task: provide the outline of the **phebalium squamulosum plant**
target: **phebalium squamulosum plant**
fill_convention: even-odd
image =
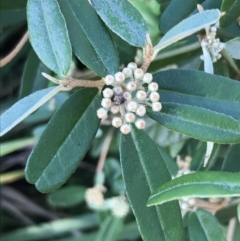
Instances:
[[[92,215],[84,225],[66,229],[66,233],[73,230],[100,227],[92,232],[81,232],[82,237],[91,237],[87,240],[119,240],[180,241],[184,240],[203,241],[240,240],[240,199],[240,81],[240,0],[168,0],[149,1],[137,0],[30,0],[17,3],[11,0],[3,5],[2,13],[26,8],[27,24],[27,32],[12,54],[1,60],[1,67],[6,66],[21,49],[29,37],[31,48],[24,70],[20,91],[20,100],[2,113],[0,133],[3,138],[3,143],[30,123],[29,128],[37,122],[46,124],[36,144],[28,158],[25,169],[26,180],[35,186],[39,192],[48,193],[49,204],[61,207],[62,203],[71,206],[85,202]],[[87,153],[95,153],[99,156],[93,182],[86,188],[68,185],[68,181],[77,169]],[[43,240],[51,237],[28,236],[29,232],[22,230],[5,233],[2,240]],[[106,157],[118,157],[120,152],[120,161]],[[19,236],[19,232],[24,232],[23,239]]]

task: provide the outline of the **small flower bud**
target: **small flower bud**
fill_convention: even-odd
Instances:
[[[157,91],[158,89],[158,84],[154,82],[150,83],[148,86],[148,90],[153,91]]]
[[[119,117],[114,117],[112,120],[112,125],[117,128],[120,128],[118,127],[122,126],[122,119]]]
[[[191,198],[188,200],[189,205],[191,206],[195,205],[196,202],[195,199]]]
[[[216,32],[217,30],[218,29],[214,26],[212,26],[211,29],[212,32]]]
[[[138,116],[144,116],[146,113],[146,108],[143,106],[141,105],[137,108],[136,113]]]
[[[133,62],[132,62],[128,64],[127,67],[134,71],[136,68],[137,70],[137,64]]]
[[[118,87],[114,87],[113,90],[116,94],[121,94],[123,91],[122,87],[116,86]]]
[[[127,105],[127,110],[133,112],[135,112],[137,110],[138,104],[134,101],[130,101]]]
[[[132,70],[129,68],[124,68],[122,71],[124,74],[126,78],[128,78],[132,76]]]
[[[120,129],[120,130],[123,134],[127,134],[130,133],[131,129],[130,125],[128,124],[123,124]]]
[[[131,82],[128,83],[126,87],[128,89],[126,90],[132,91],[136,90],[137,86],[136,83],[135,83],[131,81]]]
[[[201,43],[201,47],[204,47],[202,48],[207,47],[208,43],[207,42],[203,40]]]
[[[182,210],[184,210],[188,209],[188,205],[185,203],[181,203],[180,206]]]
[[[115,80],[113,76],[111,75],[107,75],[104,79],[105,84],[108,85],[113,85],[113,84]]]
[[[146,123],[143,119],[139,119],[135,122],[135,126],[139,129],[144,129],[146,125]]]
[[[160,95],[156,92],[151,92],[151,93],[149,97],[152,102],[156,102],[160,99]]]
[[[122,72],[118,72],[115,74],[115,78],[118,83],[120,83],[124,82],[125,78],[125,76]]]
[[[153,77],[152,74],[148,73],[145,73],[143,77],[143,82],[148,83],[148,84],[152,81]]]
[[[113,106],[112,106],[110,110],[113,114],[117,114],[120,110],[119,106],[115,105]]]
[[[145,100],[147,96],[146,92],[142,90],[138,90],[140,91],[137,91],[136,98],[137,96],[137,99],[141,100]]]
[[[129,112],[130,113],[126,113],[125,116],[125,120],[130,123],[131,123],[135,121],[135,115],[133,113]]]
[[[112,103],[110,99],[107,98],[103,98],[101,102],[101,105],[105,108],[107,109],[110,108]]]
[[[132,99],[132,95],[128,92],[124,92],[123,95],[123,96],[126,101],[130,101]]]
[[[220,43],[219,48],[221,50],[224,48],[225,44],[224,43]]]
[[[223,55],[219,54],[217,55],[217,59],[220,59],[222,56]]]
[[[109,88],[107,88],[103,90],[103,96],[106,98],[111,98],[113,95],[113,90]]]
[[[107,110],[103,108],[99,108],[97,111],[97,114],[98,118],[103,119],[101,118],[106,118],[107,116]]]
[[[134,71],[134,77],[138,79],[142,79],[143,75],[144,75],[144,71],[142,69],[138,68]]]
[[[155,102],[153,103],[152,104],[152,110],[158,112],[156,111],[160,111],[162,108],[162,106],[160,102]]]

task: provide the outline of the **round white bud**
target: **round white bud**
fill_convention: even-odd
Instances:
[[[126,113],[125,116],[124,115],[126,121],[130,123],[134,122],[135,120],[135,115],[133,113],[129,112],[130,113]]]
[[[216,32],[217,30],[218,29],[214,26],[212,26],[211,29],[212,32]]]
[[[142,69],[138,68],[136,69],[135,69],[134,73],[134,77],[138,79],[142,79],[144,74],[144,71]]]
[[[160,111],[162,108],[162,106],[160,102],[156,102],[152,103],[152,110],[155,111]]]
[[[97,111],[97,114],[98,118],[102,119],[103,118],[107,118],[107,110],[103,108],[99,108]]]
[[[103,98],[101,102],[101,105],[105,108],[107,109],[111,107],[112,101],[111,100],[107,98]]]
[[[225,44],[224,43],[220,43],[219,45],[219,49],[222,50],[225,46]]]
[[[137,108],[136,113],[138,116],[144,116],[146,113],[146,108],[143,106],[141,105]]]
[[[123,124],[120,129],[120,131],[124,134],[129,134],[131,130],[131,128],[129,124]]]
[[[117,114],[120,110],[119,106],[115,105],[113,105],[113,107],[112,105],[110,110],[113,114]]]
[[[149,97],[152,102],[156,102],[160,99],[160,95],[156,92],[151,92],[151,93]]]
[[[119,117],[114,117],[112,120],[112,125],[117,128],[120,128],[118,127],[122,126],[122,119]]]
[[[127,67],[134,71],[136,68],[137,70],[137,64],[133,62],[132,62],[128,64]]]
[[[148,90],[153,91],[157,91],[158,89],[158,84],[154,82],[150,83],[148,86]]]
[[[137,86],[135,82],[132,81],[128,83],[127,84],[126,86],[127,90],[132,91],[136,90]]]
[[[127,110],[133,112],[135,112],[137,110],[138,106],[138,105],[135,101],[132,101],[128,102],[127,106]]]
[[[152,74],[148,73],[145,73],[143,77],[143,82],[148,83],[150,83],[151,82],[153,78]]]
[[[223,55],[219,54],[217,55],[217,59],[220,59],[222,56]]]
[[[181,203],[180,206],[182,210],[184,210],[188,209],[188,205],[185,203]]]
[[[146,92],[142,90],[138,90],[140,91],[137,91],[136,98],[137,96],[137,99],[141,100],[145,100],[147,96]]]
[[[107,88],[103,90],[103,96],[106,98],[111,98],[113,95],[113,90],[109,88]]]
[[[146,125],[146,123],[143,119],[139,119],[135,122],[135,126],[139,129],[144,129]]]
[[[120,83],[124,82],[125,78],[125,75],[121,72],[117,72],[115,75],[115,80],[119,83]]]
[[[196,202],[194,198],[190,198],[188,201],[189,205],[191,206],[195,205]]]
[[[214,41],[213,45],[212,46],[214,49],[218,49],[220,44],[218,43],[220,42]]]
[[[132,99],[132,95],[128,92],[124,92],[123,95],[123,96],[126,101],[130,101]]]
[[[132,69],[128,68],[124,68],[122,71],[124,74],[126,78],[128,78],[132,76]]]
[[[105,84],[108,85],[113,85],[113,84],[115,80],[113,76],[111,75],[107,75],[104,79]]]
[[[113,90],[116,94],[119,94],[123,92],[123,91],[122,87],[118,86],[116,87],[114,87]]]

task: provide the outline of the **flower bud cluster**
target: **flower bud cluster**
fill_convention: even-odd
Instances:
[[[85,200],[89,207],[91,207],[95,209],[97,209],[103,206],[104,202],[104,197],[103,193],[107,190],[106,189],[105,187],[100,185],[96,185],[96,186],[87,189],[85,195]]]
[[[223,56],[219,53],[223,50],[224,46],[224,43],[221,43],[219,39],[217,38],[216,37],[217,28],[219,25],[219,23],[216,23],[216,24],[210,27],[208,31],[206,31],[206,38],[204,38],[201,42],[201,47],[206,49],[209,53],[211,57],[213,63],[214,62],[215,62]],[[203,54],[200,58],[203,60],[204,60]]]
[[[104,82],[108,87],[103,90],[103,98],[101,103],[102,107],[98,109],[97,114],[99,118],[107,118],[109,112],[115,115],[112,120],[112,125],[117,128],[120,128],[120,131],[124,134],[130,133],[131,129],[130,123],[134,123],[138,129],[144,129],[146,124],[144,119],[142,118],[146,113],[146,106],[150,106],[153,111],[159,111],[163,108],[160,102],[159,103],[160,96],[158,92],[158,84],[152,81],[153,77],[150,73],[146,73],[141,69],[137,67],[136,63],[129,63],[127,67],[122,70],[114,75],[109,75],[104,78]]]
[[[130,209],[129,205],[125,197],[123,196],[119,196],[117,197],[111,198],[111,211],[113,216],[120,218],[124,218],[128,213]]]

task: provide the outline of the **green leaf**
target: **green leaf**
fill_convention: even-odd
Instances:
[[[1,0],[1,7],[0,11],[4,11],[17,10],[21,10],[26,9],[27,1],[28,0],[6,0],[8,1],[3,0],[2,2]]]
[[[50,72],[48,68],[43,64],[42,64],[40,60],[36,54],[32,49],[25,65],[24,72],[22,78],[21,88],[20,91],[20,98],[26,97],[27,96],[37,91],[47,87],[48,83],[47,79],[43,77],[41,73],[44,72],[49,74]]]
[[[188,227],[190,240],[193,241],[226,241],[226,238],[225,238],[222,230],[220,225],[215,217],[210,213],[204,210],[199,209],[194,212],[191,213],[189,219],[189,225]]]
[[[112,1],[98,0],[91,0],[91,2],[96,11],[108,27],[119,36],[130,44],[134,46],[140,47],[144,47],[147,43],[146,35],[148,34],[148,28],[143,18],[139,12],[127,1],[111,0]]]
[[[151,196],[148,201],[148,206],[162,204],[169,201],[183,198],[188,197],[199,197],[203,198],[214,197],[231,197],[240,195],[240,174],[231,173],[225,172],[217,172],[210,171],[206,172],[199,172],[182,176],[164,184],[157,189],[152,192]]]
[[[59,87],[52,87],[38,91],[22,99],[16,103],[9,109],[0,116],[0,136],[2,136],[5,134],[18,124],[28,116],[36,110],[50,99],[62,89],[58,86]]]
[[[190,165],[190,170],[194,171],[198,171],[203,169],[204,158],[206,151],[206,143],[201,143],[201,145],[200,146],[192,157],[192,159]]]
[[[177,202],[173,202],[160,206],[150,208],[146,207],[146,203],[152,191],[160,184],[171,180],[170,175],[159,151],[156,145],[144,131],[139,130],[132,126],[131,134],[121,136],[120,155],[124,180],[128,197],[135,216],[139,227],[139,230],[143,240],[152,240],[156,241],[161,240],[170,241],[174,240],[179,241],[183,239],[183,231],[180,210]]]
[[[107,216],[109,217],[106,217],[102,224],[101,223],[100,229],[95,239],[93,240],[98,241],[115,241],[117,238],[119,232],[121,231],[123,223],[123,219],[112,216]]]
[[[97,95],[98,91],[97,89],[81,89],[70,97],[60,108],[54,115],[48,124],[37,145],[32,152],[27,162],[26,169],[26,179],[35,185],[39,191],[44,193],[54,191],[64,184],[70,176],[76,169],[90,147],[98,128],[100,121],[96,114],[97,109],[100,107],[101,97]]]
[[[87,0],[77,1],[79,0],[58,0],[61,9],[66,21],[70,39],[74,52],[81,62],[97,74],[103,77],[109,74],[113,74],[117,72],[119,67],[118,60],[118,54],[109,32]]]
[[[224,47],[227,52],[232,58],[236,59],[240,59],[240,37],[236,38],[235,38],[229,41],[225,44],[225,47]]]
[[[215,23],[219,20],[220,16],[220,11],[218,10],[207,10],[201,13],[197,13],[182,21],[167,32],[160,41],[153,49],[157,52],[173,43],[178,41],[200,30],[205,28],[207,26],[211,25]]]
[[[220,21],[221,27],[225,27],[229,25],[235,21],[239,16],[240,8],[240,0],[234,0],[236,1],[230,0],[223,0],[222,6],[221,9],[222,12],[226,12],[226,14],[222,17]]]
[[[30,36],[30,41],[36,53],[43,63],[53,71],[59,75],[66,74],[70,66],[71,61],[72,57],[72,52],[69,38],[64,18],[61,12],[58,4],[56,0],[49,1],[47,0],[29,0],[28,3],[27,8],[28,28]]]
[[[70,207],[75,206],[83,202],[84,201],[86,188],[81,186],[73,185],[69,186],[67,186],[60,189],[53,193],[48,194],[47,199],[48,203],[53,206],[56,207]]]
[[[240,172],[240,144],[235,144],[237,145],[232,145],[229,149],[225,157],[222,167],[222,171],[235,172]]]
[[[159,72],[154,75],[154,80],[158,83],[160,87],[159,91],[163,108],[160,112],[148,111],[148,115],[165,127],[192,137],[205,141],[211,141],[217,143],[233,143],[240,142],[240,130],[238,120],[240,113],[240,83],[225,77],[205,73],[200,71],[192,70],[181,70],[170,70]]]

